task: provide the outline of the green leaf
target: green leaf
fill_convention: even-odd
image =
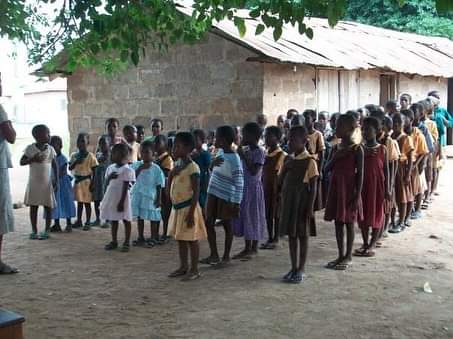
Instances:
[[[126,62],[128,59],[129,55],[129,51],[127,50],[122,50],[120,54],[120,58],[122,62]]]
[[[313,29],[309,27],[309,28],[306,29],[305,33],[309,39],[313,39],[314,34]]]
[[[274,29],[273,36],[275,41],[278,41],[280,38],[282,34],[282,26],[276,26]]]
[[[262,24],[258,24],[256,28],[255,35],[259,35],[260,34],[265,30],[265,26]]]
[[[234,17],[234,23],[237,28],[240,35],[240,37],[244,37],[246,33],[245,19],[238,17]]]
[[[249,14],[251,18],[256,18],[260,16],[261,14],[261,12],[259,8],[258,8],[256,9],[255,9],[251,11],[250,12]]]

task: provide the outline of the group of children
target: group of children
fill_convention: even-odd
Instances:
[[[259,250],[275,249],[281,236],[288,236],[291,268],[283,278],[285,282],[300,283],[304,278],[309,236],[317,235],[315,212],[325,209],[324,220],[334,221],[339,256],[327,264],[327,268],[345,270],[352,263],[352,256],[372,257],[388,233],[398,233],[411,225],[411,219],[420,219],[422,207],[427,209],[437,185],[442,154],[436,125],[431,119],[435,107],[432,98],[411,105],[411,97],[405,93],[401,98],[401,110],[387,111],[378,106],[368,105],[360,110],[333,114],[328,124],[327,114],[308,109],[301,114],[290,109],[286,116],[279,116],[276,126],[267,126],[262,116],[240,128],[224,125],[207,136],[203,130],[174,133],[168,138],[162,134],[163,124],[158,118],[151,121],[152,136],[146,138],[143,126],[126,125],[119,136],[119,121],[113,118],[106,121],[106,134],[99,138],[95,154],[88,151],[90,140],[88,133],[80,133],[77,138],[77,150],[68,160],[62,153],[62,138],[51,136],[46,125],[34,126],[32,133],[36,142],[26,148],[20,165],[30,165],[30,178],[24,202],[29,206],[32,229],[30,239],[48,239],[48,231],[61,232],[60,219],[66,219],[66,233],[77,227],[88,230],[93,226],[111,227],[111,240],[105,247],[106,251],[118,248],[118,226],[122,220],[125,228],[125,238],[119,250],[129,252],[132,220],[137,220],[138,238],[131,243],[135,246],[150,247],[166,243],[171,236],[178,241],[180,267],[168,276],[192,280],[199,278],[198,262],[220,268],[227,266],[231,259],[250,261]],[[216,237],[216,226],[222,226],[225,232],[224,255],[219,255]],[[46,231],[37,233],[37,213],[39,205],[45,208]],[[199,241],[207,237],[211,253],[199,261]],[[231,257],[231,250],[234,236],[244,238],[244,249]],[[355,223],[361,230],[364,245],[353,251]],[[91,206],[94,202],[96,220],[91,223]],[[151,235],[145,238],[145,225],[149,221]],[[81,221],[85,209],[86,220]],[[267,242],[259,244],[267,236]]]

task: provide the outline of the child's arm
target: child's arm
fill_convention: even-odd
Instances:
[[[154,204],[156,208],[160,208],[161,206],[161,196],[162,188],[159,184],[156,188],[156,196]]]
[[[190,207],[188,214],[186,218],[186,222],[188,227],[191,228],[194,226],[194,219],[195,209],[197,205],[199,198],[200,177],[197,175],[192,175],[191,178],[191,184],[193,192],[193,195]]]
[[[59,173],[58,165],[55,158],[54,158],[51,163],[52,167],[54,181],[52,184],[55,191],[56,191],[58,187],[58,183]]]
[[[78,158],[76,158],[71,164],[70,162],[69,169],[70,171],[74,170],[74,169],[77,165],[82,163],[83,161],[82,159]]]
[[[20,160],[20,165],[23,166],[29,165],[35,162],[38,163],[39,163],[43,162],[45,157],[44,156],[41,152],[40,152],[31,157],[29,157],[24,154]]]
[[[309,185],[309,194],[307,210],[307,218],[310,219],[313,217],[314,211],[314,207],[316,196],[318,180],[318,176],[317,176],[310,178]]]
[[[243,152],[242,148],[239,148],[238,154],[239,154],[241,158],[245,163],[245,165],[250,173],[254,176],[257,174],[262,167],[263,165],[259,163],[254,163],[253,159],[252,159]]]
[[[385,188],[385,197],[389,200],[391,196],[390,193],[390,181],[389,168],[388,153],[386,148],[384,148],[384,170]]]
[[[410,180],[410,176],[413,168],[413,154],[414,150],[411,150],[408,154],[408,162],[407,166],[408,166],[406,175],[404,179],[406,185],[409,184]]]
[[[91,168],[92,173],[91,175],[90,186],[89,188],[91,192],[93,192],[95,188],[95,178],[96,168],[97,166]]]
[[[63,165],[59,168],[59,178],[62,178],[67,172],[68,165],[67,163]]]
[[[123,212],[124,210],[124,205],[125,201],[129,188],[129,183],[128,181],[124,181],[123,184],[122,192],[120,200],[117,207],[117,211],[119,212]]]
[[[364,160],[364,151],[362,147],[363,146],[359,146],[355,153],[355,157],[357,169],[356,176],[356,189],[354,193],[352,203],[354,207],[357,207],[359,199],[360,198],[363,186],[363,182]]]
[[[319,175],[322,179],[322,175],[324,163],[325,150],[320,150],[322,151],[318,152],[318,159],[317,163],[318,167]]]

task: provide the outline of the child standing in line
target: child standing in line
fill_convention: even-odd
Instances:
[[[211,162],[211,155],[208,151],[203,149],[203,146],[206,142],[206,135],[204,131],[200,129],[193,130],[193,134],[195,141],[195,148],[191,156],[192,160],[199,166],[200,172],[200,183],[199,202],[201,207],[203,211],[203,215],[206,215],[205,211],[207,196],[207,191],[209,180],[209,170]]]
[[[137,218],[138,228],[138,239],[133,242],[134,246],[147,246],[152,247],[159,243],[159,226],[161,219],[161,191],[165,186],[165,178],[164,174],[158,165],[153,162],[154,148],[154,143],[148,140],[142,143],[140,151],[142,160],[136,162],[132,165],[132,169],[135,170],[136,182],[131,191],[132,201],[132,213],[134,218]],[[151,236],[147,241],[144,236],[144,226],[145,220],[150,222]]]
[[[170,171],[174,168],[174,163],[172,158],[168,151],[167,145],[168,145],[167,139],[164,135],[160,134],[154,138],[154,151],[156,155],[156,164],[160,167],[163,172],[166,179],[165,187],[168,187],[168,178]],[[171,203],[170,198],[168,194],[168,190],[162,190],[162,201],[161,210],[163,225],[163,233],[160,240],[163,244],[168,240],[167,235],[168,226],[168,222],[171,210]]]
[[[388,194],[388,181],[389,177],[388,170],[387,150],[385,146],[378,143],[377,138],[381,130],[379,121],[373,117],[368,117],[363,120],[362,129],[362,133],[364,140],[364,166],[363,187],[361,195],[363,206],[363,218],[359,222],[363,240],[363,246],[354,252],[355,256],[370,257],[375,255],[374,249],[381,230],[384,226],[384,202]],[[372,229],[371,238],[369,232],[370,227]]]
[[[74,195],[77,202],[77,220],[73,227],[78,228],[82,227],[82,215],[85,207],[86,221],[83,226],[83,230],[88,231],[91,226],[90,219],[91,221],[91,203],[93,200],[92,192],[94,189],[94,178],[95,169],[98,165],[95,155],[87,150],[89,143],[89,135],[86,133],[80,133],[77,138],[77,144],[78,152],[73,153],[70,160],[69,169],[72,173],[75,179],[74,188]]]
[[[286,153],[281,149],[280,144],[282,136],[282,130],[276,126],[268,126],[265,131],[265,143],[267,148],[265,162],[263,168],[263,184],[265,204],[266,221],[268,233],[268,241],[260,246],[260,249],[274,249],[279,240],[279,216],[278,218],[279,207],[278,176],[282,168],[286,158]]]
[[[154,141],[157,136],[162,135],[163,127],[163,122],[161,119],[155,118],[151,120],[150,127],[151,127],[152,135],[149,137],[145,139],[147,140]]]
[[[395,179],[395,198],[398,208],[399,220],[389,231],[389,233],[399,233],[405,229],[406,214],[410,214],[410,210],[408,210],[408,206],[411,201],[413,201],[413,196],[411,180],[411,175],[413,164],[413,154],[414,148],[412,139],[404,133],[403,126],[407,124],[405,116],[398,113],[393,115],[393,129],[392,138],[398,142],[400,153],[400,157],[397,172]]]
[[[198,241],[206,238],[206,230],[203,215],[199,203],[200,171],[196,163],[191,160],[190,155],[195,146],[193,135],[188,132],[181,132],[176,135],[173,151],[173,155],[177,161],[177,165],[171,172],[169,176],[170,197],[172,204],[172,209],[169,222],[169,228],[168,233],[176,239],[178,243],[180,262],[180,267],[169,275],[169,277],[177,277],[184,276],[183,281],[188,281],[197,279],[201,276],[198,270],[199,250],[199,245]],[[190,269],[188,257],[190,251]]]
[[[107,119],[105,124],[107,132],[106,138],[109,146],[109,148],[111,148],[116,144],[120,143],[124,143],[125,141],[119,134],[119,129],[120,127],[119,120],[115,118],[110,118],[108,119]]]
[[[425,161],[426,157],[429,153],[425,137],[421,131],[416,127],[414,125],[415,116],[413,110],[402,110],[400,113],[406,117],[406,123],[404,127],[405,132],[412,140],[414,146],[413,159],[413,166],[411,174],[411,178],[413,197],[413,201],[408,203],[405,225],[407,227],[411,226],[411,214],[413,208],[417,209],[421,206],[421,202],[423,190],[421,180],[421,173],[423,173],[426,162]]]
[[[62,154],[63,142],[59,136],[52,136],[50,140],[50,144],[54,149],[56,153],[56,160],[59,174],[58,183],[58,189],[55,195],[56,201],[56,205],[52,212],[52,219],[54,220],[54,224],[49,231],[54,232],[61,232],[60,219],[66,219],[66,232],[71,232],[72,227],[71,218],[76,216],[74,200],[74,194],[72,184],[72,178],[68,173],[68,161],[65,155]]]
[[[281,234],[288,235],[289,243],[289,249],[291,264],[291,269],[283,278],[284,282],[299,283],[303,281],[305,277],[305,265],[307,257],[310,222],[312,216],[314,212],[314,205],[316,193],[317,178],[319,175],[316,161],[310,155],[305,147],[307,140],[307,130],[302,126],[293,126],[289,133],[289,150],[295,156],[289,160],[283,166],[279,180],[282,187],[281,196],[282,196],[280,228]]]
[[[263,239],[266,226],[266,220],[264,194],[262,180],[262,172],[265,159],[265,151],[258,145],[262,134],[261,127],[256,123],[251,123],[246,124],[242,130],[243,136],[241,147],[238,148],[238,153],[241,158],[244,176],[244,190],[243,197],[240,208],[240,214],[238,219],[233,220],[233,231],[235,236],[244,238],[245,242],[245,248],[239,253],[234,256],[233,259],[250,260],[252,255],[257,254],[258,250],[258,241]]]
[[[140,144],[145,140],[145,127],[142,125],[135,125],[135,127],[137,131],[137,137],[136,141]]]
[[[385,217],[384,226],[379,238],[388,236],[387,234],[389,227],[394,229],[395,225],[396,204],[395,195],[395,182],[400,156],[400,151],[398,143],[391,136],[393,129],[393,120],[389,116],[385,116],[383,122],[382,134],[380,140],[379,140],[381,144],[386,146],[389,170],[389,196],[385,199],[384,208]]]
[[[362,210],[361,195],[363,183],[363,172],[364,154],[363,147],[354,143],[353,136],[356,126],[356,121],[353,115],[347,114],[343,114],[337,119],[336,134],[341,139],[341,143],[335,146],[332,151],[330,158],[326,166],[326,173],[331,172],[330,183],[325,212],[325,220],[330,221],[334,220],[337,244],[339,254],[337,259],[328,263],[325,267],[339,270],[346,270],[352,262],[352,249],[354,241],[354,223],[362,219]],[[344,229],[346,226],[346,252],[344,249]]]
[[[105,173],[107,169],[110,164],[110,149],[107,140],[107,136],[101,136],[98,141],[96,157],[98,164],[95,169],[94,178],[93,196],[96,220],[91,226],[100,226],[103,228],[108,228],[109,226],[108,221],[102,222],[100,218],[100,204],[104,196],[105,190]]]
[[[139,156],[140,150],[140,144],[136,141],[137,139],[137,131],[134,125],[126,125],[123,129],[123,134],[128,146],[129,146],[130,150],[129,157],[129,164],[131,164],[137,161]]]
[[[101,219],[111,221],[111,231],[112,241],[104,247],[107,250],[115,250],[118,246],[117,232],[118,234],[119,221],[123,221],[125,228],[125,239],[120,252],[128,252],[130,248],[130,240],[131,230],[132,212],[129,186],[135,182],[135,171],[128,166],[129,148],[126,144],[118,144],[113,146],[111,153],[111,158],[112,164],[108,168],[105,175],[106,181],[106,191],[100,207],[101,215]]]
[[[52,208],[55,208],[55,195],[54,193],[57,188],[58,168],[56,161],[56,153],[52,146],[49,145],[50,137],[50,131],[46,125],[35,125],[32,130],[32,134],[36,142],[26,147],[24,154],[19,162],[21,166],[30,165],[29,178],[24,200],[24,204],[30,207],[30,219],[32,228],[32,232],[29,238],[33,240],[37,239],[44,240],[49,238],[48,233],[50,229]],[[45,211],[45,231],[38,233],[37,222],[37,215],[39,206],[43,206]]]
[[[436,173],[437,163],[439,159],[440,152],[439,135],[436,123],[433,120],[433,106],[430,100],[422,101],[424,108],[424,122],[430,133],[433,139],[433,145],[434,151],[430,158],[429,168],[429,172],[427,174],[427,181],[429,182],[429,186],[424,198],[423,207],[426,209],[431,201],[432,195],[436,181]]]
[[[318,211],[324,208],[324,202],[322,194],[322,173],[324,158],[324,152],[326,148],[325,146],[323,134],[314,128],[314,124],[316,120],[316,111],[312,110],[305,110],[303,114],[304,118],[304,124],[308,132],[307,137],[307,150],[312,157],[316,160],[320,174],[318,177],[317,190],[315,202],[314,211]],[[316,227],[315,216],[313,215],[310,226],[310,236],[316,236]]]
[[[225,267],[230,261],[230,253],[233,240],[232,220],[239,216],[240,204],[242,199],[244,186],[243,172],[240,158],[232,148],[235,135],[232,126],[221,126],[216,130],[215,146],[218,151],[217,155],[211,164],[212,174],[208,187],[207,210],[207,231],[210,250],[210,255],[199,262],[203,264],[214,265],[219,268]],[[217,220],[221,220],[221,224],[225,231],[225,241],[224,254],[221,262],[220,260],[217,247],[215,225]]]

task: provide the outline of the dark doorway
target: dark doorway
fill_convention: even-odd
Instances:
[[[453,114],[453,78],[449,78],[451,79],[448,79],[448,86],[447,105],[447,109],[450,114]],[[447,143],[448,145],[452,145],[453,143],[453,130],[452,128],[448,128],[447,131]]]
[[[380,75],[380,105],[383,106],[390,100],[394,100],[396,97],[396,76],[394,75],[382,74],[384,75]]]

